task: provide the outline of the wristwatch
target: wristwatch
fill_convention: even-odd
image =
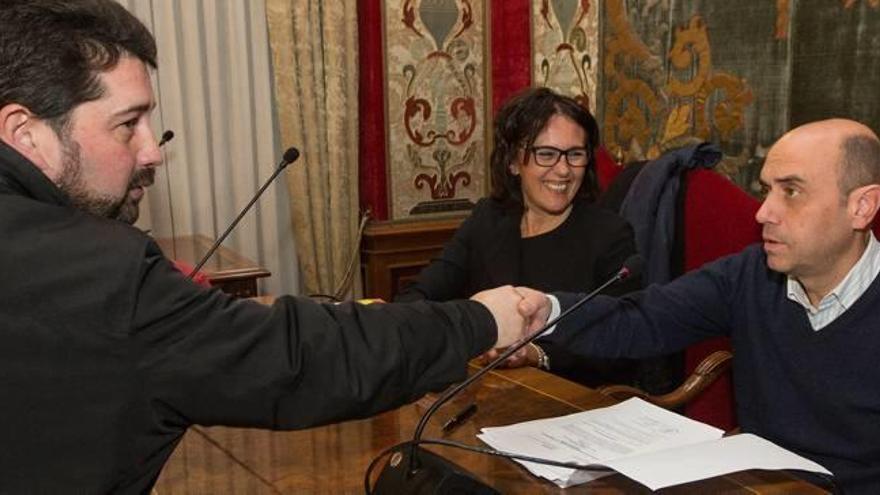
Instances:
[[[541,347],[534,343],[528,344],[534,349],[537,355],[537,368],[550,371],[549,358],[545,351]]]

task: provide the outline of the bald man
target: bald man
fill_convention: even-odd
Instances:
[[[880,141],[869,128],[851,120],[834,119],[804,125],[787,133],[771,148],[760,176],[765,198],[755,218],[763,227],[763,244],[750,246],[742,252],[707,265],[664,286],[654,286],[621,300],[601,296],[582,308],[544,339],[585,356],[638,358],[672,352],[713,336],[730,336],[734,350],[734,378],[738,418],[743,432],[753,432],[824,465],[836,475],[830,482],[847,493],[880,493],[880,308],[880,246],[869,228],[880,206]],[[570,293],[547,297],[529,293],[538,322],[571,305],[578,298]]]

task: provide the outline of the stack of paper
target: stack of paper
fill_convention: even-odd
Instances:
[[[723,438],[723,431],[634,398],[610,407],[592,410],[561,417],[527,422],[504,427],[484,428],[478,437],[496,449],[551,460],[609,467],[655,490],[665,487],[748,469],[798,469],[830,474],[826,469],[816,463],[790,452],[754,435],[744,434]],[[606,472],[569,469],[528,462],[520,462],[531,472],[564,487],[582,483],[610,474]]]

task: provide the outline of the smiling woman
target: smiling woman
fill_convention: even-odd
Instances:
[[[398,302],[424,299],[441,301],[466,297],[485,289],[507,284],[533,287],[545,291],[587,292],[611,277],[635,250],[632,229],[622,218],[593,204],[597,191],[594,151],[599,143],[598,127],[592,115],[576,101],[545,88],[529,89],[509,100],[499,111],[495,119],[494,146],[491,157],[492,195],[479,202],[437,259],[422,271],[414,284],[404,289],[397,297]],[[630,360],[593,359],[575,359],[563,348],[529,346],[527,354],[508,364],[539,366],[591,386],[608,383],[633,383],[636,365]],[[618,295],[638,288],[639,280],[633,280],[609,292]]]
[[[587,141],[585,130],[570,118],[560,114],[556,114],[551,117],[542,131],[535,139],[532,145],[522,150],[522,158],[509,165],[510,173],[520,177],[524,208],[521,231],[523,237],[533,237],[550,231],[558,227],[569,215],[572,209],[572,202],[581,187],[585,173],[585,168],[589,163],[589,153],[584,145]]]

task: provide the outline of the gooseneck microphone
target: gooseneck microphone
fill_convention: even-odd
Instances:
[[[241,211],[225,231],[214,243],[188,276],[189,278],[193,278],[231,232],[247,212],[260,197],[265,190],[286,167],[298,159],[300,155],[299,149],[291,147],[285,151],[281,160],[277,166],[274,172],[245,207]]]
[[[643,260],[639,255],[631,255],[616,274],[597,288],[579,300],[565,311],[552,320],[547,322],[540,330],[510,346],[494,360],[489,363],[482,369],[458,385],[452,388],[435,401],[432,405],[423,415],[418,424],[414,434],[413,441],[418,442],[431,416],[446,402],[472,383],[490,371],[498,367],[509,357],[525,346],[532,342],[546,333],[563,319],[600,293],[608,287],[641,271]]]
[[[173,131],[171,130],[165,130],[162,135],[158,144],[158,147],[161,147],[173,139],[175,135]]]
[[[415,430],[412,440],[393,447],[386,452],[392,453],[392,461],[396,458],[397,462],[390,462],[380,474],[373,492],[377,494],[386,493],[447,493],[436,490],[441,484],[445,486],[454,485],[471,493],[497,493],[495,490],[461,472],[455,465],[437,455],[418,447],[419,443],[439,443],[434,440],[422,440],[422,435],[430,419],[439,408],[473,383],[502,364],[505,360],[527,345],[543,335],[560,322],[611,285],[628,278],[639,275],[644,265],[644,259],[637,254],[629,257],[615,275],[576,302],[555,318],[545,324],[541,329],[510,346],[495,359],[462,382],[442,394],[428,409],[422,416]],[[524,457],[483,449],[478,451],[506,457]],[[528,458],[533,462],[571,466],[564,463]],[[369,482],[370,472],[369,468],[365,480],[366,492],[370,493]]]

